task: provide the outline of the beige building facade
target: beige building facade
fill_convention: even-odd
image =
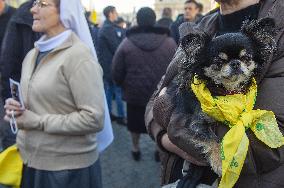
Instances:
[[[172,9],[173,17],[174,21],[176,17],[179,14],[183,13],[184,6],[184,2],[187,0],[155,0],[154,8],[158,18],[160,18],[162,13],[163,8],[168,7]],[[209,11],[213,8],[214,8],[215,4],[213,0],[196,0],[197,2],[202,3],[204,8],[203,10],[203,14]]]
[[[6,3],[12,6],[17,8],[18,7],[24,2],[28,0],[5,0]]]

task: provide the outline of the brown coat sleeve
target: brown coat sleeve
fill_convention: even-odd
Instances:
[[[159,83],[157,90],[154,92],[149,101],[146,107],[145,116],[145,123],[147,131],[150,136],[157,144],[160,149],[165,151],[165,150],[161,144],[161,137],[167,132],[166,129],[159,124],[155,120],[153,114],[153,108],[156,97],[158,97],[158,95],[161,89],[161,86],[164,80],[164,75]]]
[[[162,112],[167,106],[164,102],[164,106],[159,105],[161,98],[159,95],[160,92],[163,88],[168,86],[168,85],[174,78],[177,74],[177,60],[180,56],[180,47],[175,54],[175,55],[173,59],[167,69],[166,73],[162,78],[157,87],[157,89],[153,94],[148,103],[146,107],[145,116],[145,124],[148,132],[151,137],[157,144],[160,148],[160,149],[165,150],[162,146],[160,142],[161,142],[160,138],[164,135],[163,134],[167,133],[167,127],[162,121],[161,123]],[[167,112],[170,113],[172,112]]]

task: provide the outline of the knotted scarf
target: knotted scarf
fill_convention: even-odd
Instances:
[[[238,94],[222,96],[212,96],[204,82],[195,77],[194,81],[191,85],[191,88],[201,104],[202,111],[214,119],[227,125],[230,129],[225,135],[222,140],[221,146],[222,174],[221,181],[218,188],[232,188],[237,181],[240,175],[247,153],[249,144],[249,140],[246,134],[246,130],[248,129],[252,130],[255,136],[265,144],[271,148],[277,148],[284,145],[284,138],[278,127],[277,121],[273,112],[259,109],[253,110],[257,94],[257,85],[254,78],[251,86],[246,94]]]

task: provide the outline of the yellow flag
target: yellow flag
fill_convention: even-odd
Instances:
[[[94,10],[93,10],[90,15],[89,20],[94,24],[98,23],[97,22],[97,12]]]
[[[1,153],[0,154],[0,184],[11,186],[15,188],[19,188],[21,183],[22,176],[23,162],[18,151],[17,147],[14,145],[13,145]]]

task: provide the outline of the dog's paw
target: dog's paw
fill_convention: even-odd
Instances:
[[[222,161],[220,153],[221,149],[220,144],[221,143],[213,142],[209,145],[211,145],[210,152],[209,150],[208,160],[211,166],[211,167],[216,174],[220,176],[222,175]]]

